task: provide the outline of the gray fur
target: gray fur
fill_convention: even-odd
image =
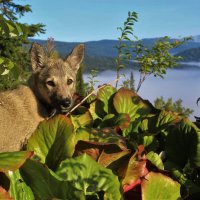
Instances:
[[[75,47],[69,56],[67,56],[64,60],[60,59],[52,59],[47,57],[42,47],[34,42],[31,48],[30,53],[33,73],[29,81],[29,86],[21,86],[14,90],[0,93],[0,138],[1,136],[0,145],[0,152],[20,150],[23,145],[35,130],[40,122],[50,116],[53,112],[65,114],[73,106],[73,96],[75,91],[76,79],[76,75],[84,56],[84,45],[82,44]]]

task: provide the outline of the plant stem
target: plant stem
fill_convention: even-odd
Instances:
[[[137,88],[136,92],[138,93],[140,88],[141,88],[141,86],[146,79],[149,74],[146,74],[140,73],[140,78]]]
[[[116,74],[117,73],[116,81],[117,79],[115,87],[117,90],[118,85],[118,81],[120,76],[119,70],[120,72],[120,62],[121,64],[120,59],[120,51],[118,48],[118,51],[117,64]]]
[[[119,76],[120,77],[111,82],[103,85],[99,87],[96,89],[95,89],[91,92],[83,99],[81,99],[83,100],[74,107],[67,113],[66,113],[65,117],[66,116],[70,115],[73,111],[86,101],[92,94],[94,94],[101,89],[107,86],[108,85],[110,85],[115,82],[119,81],[119,79],[123,77]]]

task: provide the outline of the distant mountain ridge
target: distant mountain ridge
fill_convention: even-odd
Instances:
[[[193,41],[196,42],[200,42],[200,35],[195,35],[197,36],[193,36]]]
[[[97,41],[92,41],[84,42],[85,46],[85,55],[84,64],[85,72],[87,72],[94,68],[95,68],[100,71],[102,71],[108,69],[115,69],[115,59],[117,56],[117,49],[114,47],[119,44],[119,40],[101,40]],[[198,54],[196,51],[190,53],[190,51],[194,51],[193,49],[200,49],[200,42],[196,42],[197,40],[197,36],[195,40],[193,40],[189,41],[179,47],[172,50],[171,53],[184,57],[184,61],[193,61],[193,56],[195,56],[195,60],[198,56]],[[56,50],[58,51],[60,56],[63,57],[70,53],[74,46],[75,46],[81,42],[67,42],[55,41]],[[157,40],[161,38],[148,38],[142,40],[143,45],[147,47],[151,47],[155,42]],[[133,68],[138,68],[138,65],[128,62],[124,62],[125,66]],[[36,42],[42,45],[45,45],[47,41],[43,40],[31,39],[32,42]],[[189,57],[188,59],[188,55],[192,55]],[[124,43],[128,43],[130,42],[126,42]]]
[[[114,47],[119,44],[118,40],[101,40],[97,41],[92,41],[84,42],[87,56],[97,56],[115,58],[117,55],[117,49],[115,48]],[[78,42],[65,42],[55,41],[56,48],[61,56],[64,56],[71,51],[71,49],[76,45],[80,43]],[[179,53],[188,49],[196,48],[200,47],[200,42],[190,41],[187,42],[179,47],[172,50],[171,53],[175,54]],[[142,39],[142,42],[145,46],[150,47],[154,44],[155,41],[159,39],[160,38],[150,38],[148,39]],[[46,44],[46,40],[41,40],[31,39],[31,41],[36,42],[42,45]],[[124,43],[128,43],[130,42],[126,42]]]
[[[180,56],[184,59],[181,61],[188,62],[200,62],[200,48],[191,48],[193,49],[188,49],[177,54],[175,55]]]

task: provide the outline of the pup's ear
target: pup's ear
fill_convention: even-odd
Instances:
[[[80,44],[78,45],[74,48],[70,54],[70,55],[65,58],[65,61],[69,63],[72,69],[76,72],[77,72],[79,68],[82,61],[83,61],[84,55],[84,44]]]
[[[44,65],[44,64],[46,57],[44,50],[39,44],[35,43],[33,43],[31,49],[30,48],[30,53],[32,68],[33,72],[35,72],[41,69]]]

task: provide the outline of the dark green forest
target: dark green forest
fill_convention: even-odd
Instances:
[[[86,55],[84,60],[84,64],[85,66],[84,70],[87,74],[92,68],[96,68],[99,72],[105,70],[115,70],[115,60],[117,56],[117,49],[114,47],[119,44],[119,40],[103,40],[99,41],[92,41],[86,42],[84,43],[86,48]],[[188,41],[188,42],[178,47],[171,50],[169,51],[172,53],[178,56],[184,57],[181,61],[191,62],[189,61],[198,61],[200,57],[199,48],[197,47],[200,47],[200,43],[198,42]],[[74,46],[78,44],[78,42],[65,42],[55,41],[55,47],[61,57],[65,57],[67,51],[68,54]],[[144,46],[147,47],[151,48],[153,45],[159,38],[152,38],[147,39],[142,39],[141,41]],[[130,61],[125,61],[124,65],[125,63],[126,68],[136,69],[137,71],[138,67],[138,66],[135,62],[134,64]],[[45,45],[47,41],[45,40],[38,40],[33,39],[29,40],[32,42],[36,42],[42,45]],[[136,58],[135,57],[135,53],[133,51],[132,55],[132,59]],[[125,40],[125,44],[130,44],[130,42],[126,41]],[[189,66],[182,66],[182,68],[186,68]]]
[[[200,62],[200,48],[193,48],[191,49],[190,49],[180,52],[175,55],[180,56],[184,59],[181,61],[190,62]]]

